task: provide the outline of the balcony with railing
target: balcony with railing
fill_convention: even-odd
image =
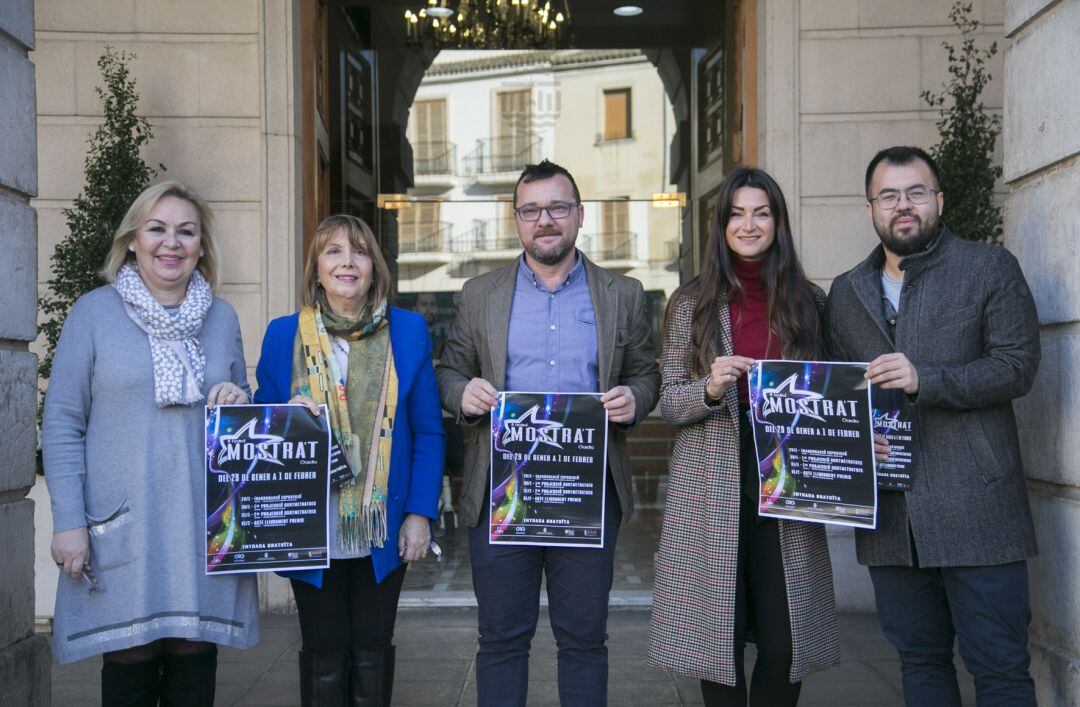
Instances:
[[[513,259],[522,247],[512,219],[494,218],[492,219],[472,219],[472,228],[456,236],[453,241],[453,252],[460,254],[467,254],[474,260],[502,260]]]
[[[440,221],[436,222],[419,222],[412,224],[408,224],[399,231],[398,251],[400,261],[412,263],[437,262],[443,262],[449,259],[449,247],[453,226],[450,222]]]
[[[536,162],[540,155],[542,140],[536,135],[509,135],[478,140],[475,148],[463,157],[463,166],[466,173],[474,176],[479,183],[493,185],[515,183],[521,171],[527,164]]]
[[[632,232],[622,232],[618,233],[602,232],[601,233],[583,234],[578,237],[577,247],[590,258],[599,263],[625,263],[629,266],[638,259],[636,250],[637,234]]]
[[[416,187],[431,186],[450,188],[454,185],[457,172],[457,145],[448,141],[438,141],[436,142],[421,142],[413,143],[413,164]]]

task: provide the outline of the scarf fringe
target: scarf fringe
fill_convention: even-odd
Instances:
[[[371,505],[361,510],[358,514],[354,514],[338,519],[336,536],[338,544],[341,550],[351,555],[356,555],[364,549],[371,547],[383,547],[388,537],[388,531],[386,507],[383,503],[373,501]]]

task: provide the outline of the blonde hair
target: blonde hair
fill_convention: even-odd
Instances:
[[[312,306],[317,302],[320,285],[318,275],[318,259],[329,241],[339,230],[344,231],[352,248],[364,252],[372,260],[372,281],[367,298],[367,305],[373,308],[390,297],[392,285],[389,269],[371,229],[361,218],[345,214],[335,214],[325,218],[316,229],[306,255],[300,291],[301,305],[306,307]]]
[[[212,288],[216,288],[219,263],[219,257],[215,239],[213,214],[206,202],[197,193],[178,181],[166,181],[148,187],[137,197],[129,208],[115,233],[101,273],[106,282],[114,282],[121,268],[126,264],[136,262],[136,255],[128,249],[135,239],[138,230],[149,218],[150,213],[160,200],[166,197],[173,197],[189,202],[198,213],[200,241],[202,252],[196,267]]]

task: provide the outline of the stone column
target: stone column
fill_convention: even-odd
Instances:
[[[0,259],[3,275],[0,279],[0,429],[4,430],[0,443],[0,668],[0,704],[14,706],[50,704],[50,661],[46,638],[34,635],[34,549],[33,502],[25,497],[34,482],[36,435],[37,357],[27,349],[36,334],[37,218],[28,200],[37,192],[36,115],[34,67],[27,57],[34,44],[33,0],[6,0],[0,4],[0,96],[0,133],[4,134],[4,146],[0,153]]]
[[[1076,425],[1080,414],[1080,157],[1080,86],[1075,69],[1080,63],[1080,0],[1012,0],[1006,2],[1005,31],[1011,42],[1005,53],[1004,177],[1011,189],[1006,201],[1005,222],[1006,245],[1019,258],[1034,295],[1042,327],[1042,363],[1032,392],[1016,404],[1024,463],[1041,554],[1029,564],[1033,619],[1031,627],[1032,672],[1041,705],[1072,705],[1080,694],[1080,607],[1076,592],[1080,563],[1080,442]]]

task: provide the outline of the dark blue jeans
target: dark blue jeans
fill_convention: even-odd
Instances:
[[[559,696],[562,707],[600,707],[607,704],[608,661],[606,644],[607,634],[608,599],[613,577],[613,559],[621,513],[612,479],[608,477],[604,549],[519,546],[493,546],[488,543],[489,515],[483,512],[480,523],[468,531],[473,581],[478,604],[478,649],[476,661],[477,707],[525,707],[527,699],[529,651],[538,622],[541,579],[546,573],[549,616],[557,647]]]
[[[961,701],[953,659],[953,642],[958,638],[959,650],[968,671],[973,675],[978,707],[1004,706],[1019,707],[1036,705],[1033,681],[1029,676],[1028,627],[1031,618],[1026,561],[1001,565],[951,568],[870,567],[879,618],[885,636],[900,654],[905,701],[908,706],[960,707]]]

